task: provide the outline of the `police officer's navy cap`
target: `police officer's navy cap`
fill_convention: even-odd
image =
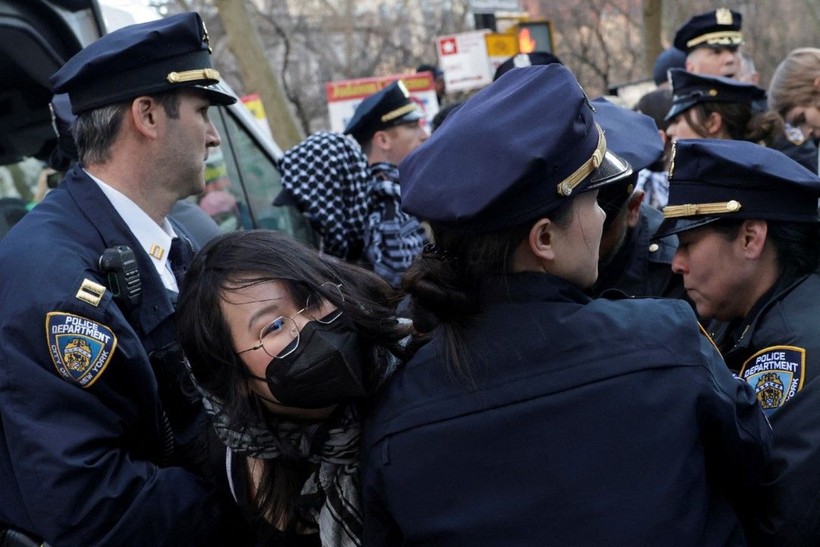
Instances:
[[[742,16],[739,12],[725,8],[719,8],[715,10],[694,16],[678,29],[674,38],[674,47],[688,53],[699,47],[708,46],[726,48],[737,47],[743,43],[742,29]]]
[[[685,68],[686,54],[682,51],[674,47],[670,47],[665,50],[657,57],[653,67],[653,79],[656,85],[660,85],[668,81],[668,71],[674,68]]]
[[[220,80],[220,74],[213,69],[207,31],[198,13],[185,13],[153,21],[124,27],[104,36],[80,51],[52,76],[50,81],[55,94],[68,93],[73,113],[77,114],[144,95],[191,87],[202,89],[213,104],[226,105],[236,102],[236,98],[217,87]]]
[[[376,132],[398,125],[415,121],[421,119],[422,115],[417,105],[413,102],[405,85],[401,80],[396,80],[379,91],[365,98],[357,107],[352,118],[343,132],[352,136],[361,144],[368,142]]]
[[[559,63],[513,69],[478,93],[451,114],[427,141],[408,155],[400,165],[402,210],[454,230],[487,232],[510,228],[548,215],[580,193],[611,183],[631,173],[630,165],[607,150],[603,131],[595,121],[592,106],[571,72]]]
[[[668,204],[663,210],[665,218],[655,237],[663,237],[708,224],[722,218],[751,219],[809,223],[818,222],[817,202],[820,195],[820,177],[780,152],[757,144],[745,141],[709,139],[678,140],[674,146],[669,172],[670,191]]]
[[[743,104],[751,108],[754,103],[765,99],[766,95],[764,90],[752,84],[744,83],[733,79],[717,76],[710,76],[690,73],[682,69],[671,69],[670,74],[673,90],[673,98],[671,107],[665,118],[668,121],[699,103],[704,102],[726,102]]]
[[[604,131],[608,149],[629,163],[633,170],[632,175],[601,189],[598,200],[607,215],[607,220],[611,222],[613,214],[617,213],[633,192],[639,171],[659,161],[664,153],[664,144],[660,137],[655,121],[650,117],[615,104],[600,96],[591,101],[595,111],[595,118]]]
[[[422,64],[417,67],[416,72],[419,73],[424,72],[428,72],[432,73],[433,77],[436,79],[443,78],[444,74],[442,70],[437,66],[429,64]]]
[[[655,122],[652,118],[646,115],[615,104],[602,97],[590,101],[595,109],[595,118],[604,131],[608,149],[629,163],[635,172],[645,168],[660,160],[664,151],[664,145]]]

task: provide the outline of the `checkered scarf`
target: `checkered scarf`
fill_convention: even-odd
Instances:
[[[282,420],[267,423],[259,416],[255,422],[238,425],[232,424],[220,400],[198,388],[206,411],[211,418],[217,435],[230,452],[241,456],[262,459],[275,459],[286,453],[318,464],[318,468],[308,477],[301,490],[301,499],[305,500],[304,511],[317,525],[322,547],[357,547],[361,546],[362,522],[358,475],[359,465],[360,419],[354,406],[349,404],[331,428],[321,424],[303,424]],[[319,447],[314,446],[317,438],[322,440]]]
[[[358,259],[350,253],[361,249],[367,213],[366,188],[371,179],[367,159],[356,142],[340,133],[319,132],[312,135],[286,152],[280,163],[283,187],[292,195],[321,237],[321,250],[325,253],[344,259]]]
[[[399,287],[402,276],[422,250],[427,241],[425,231],[417,218],[401,210],[401,197],[398,167],[390,163],[380,162],[370,166],[373,179],[368,187],[368,199],[370,206],[365,233],[365,254],[373,266],[374,271],[394,286]]]

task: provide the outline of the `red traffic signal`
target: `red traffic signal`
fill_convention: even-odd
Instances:
[[[518,23],[518,33],[517,31],[520,52],[525,53],[540,52],[553,53],[553,48],[551,21],[526,21]]]

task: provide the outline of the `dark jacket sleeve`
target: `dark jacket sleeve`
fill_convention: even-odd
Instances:
[[[765,471],[770,459],[772,440],[772,430],[758,402],[753,388],[730,371],[710,339],[704,333],[701,337],[700,350],[705,369],[705,385],[698,403],[698,416],[703,434],[708,469],[734,507],[746,530],[750,529],[762,504],[762,484]]]

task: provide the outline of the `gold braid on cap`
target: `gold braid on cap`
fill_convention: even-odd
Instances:
[[[737,31],[721,31],[704,34],[688,41],[686,45],[688,49],[706,42],[710,45],[720,45],[729,46],[740,45],[743,41],[741,32]]]
[[[220,79],[220,74],[217,70],[210,68],[205,68],[201,69],[196,69],[179,72],[172,72],[167,75],[167,81],[172,84],[203,80],[214,80],[218,82]]]
[[[576,186],[577,186],[599,167],[603,161],[606,150],[606,141],[603,131],[597,123],[595,125],[598,132],[598,144],[591,157],[587,160],[571,174],[558,184],[556,189],[558,194],[565,196],[570,196]]]
[[[686,204],[663,207],[663,213],[665,218],[673,218],[695,216],[701,216],[728,213],[733,213],[739,211],[742,207],[741,203],[735,200],[731,200],[727,202],[722,202],[695,204]]]
[[[385,123],[404,115],[417,109],[416,103],[410,103],[381,116],[381,122]]]

